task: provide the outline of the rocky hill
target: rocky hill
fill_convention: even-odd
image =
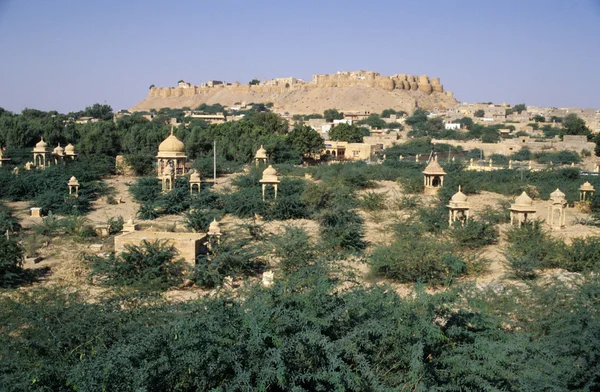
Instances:
[[[210,104],[219,103],[226,106],[255,102],[273,102],[275,111],[299,114],[321,113],[324,109],[333,108],[343,111],[363,111],[380,112],[387,108],[400,109],[410,112],[416,107],[427,109],[452,107],[458,104],[452,93],[444,90],[439,78],[430,78],[426,75],[416,76],[401,74],[382,76],[378,72],[366,71],[355,71],[324,75],[314,75],[310,82],[294,78],[279,78],[252,85],[217,81],[210,81],[199,86],[184,82],[180,82],[177,87],[152,87],[147,97],[129,110],[138,111],[167,107],[174,108],[188,107],[194,108],[203,103]]]

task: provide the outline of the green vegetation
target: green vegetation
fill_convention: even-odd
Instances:
[[[340,120],[344,118],[344,113],[340,112],[336,109],[326,109],[323,114],[323,118],[328,122],[332,122],[334,120]]]
[[[546,198],[559,187],[570,203],[579,199],[580,169],[566,168],[534,172],[520,169],[483,172],[465,170],[463,157],[479,157],[479,151],[464,152],[445,144],[432,145],[430,137],[499,139],[499,126],[485,127],[461,118],[466,130],[446,132],[441,119],[416,110],[410,118],[411,135],[425,135],[385,150],[386,158],[378,164],[355,162],[299,167],[300,158],[320,153],[324,143],[317,132],[298,123],[288,134],[286,122],[267,110],[270,104],[251,104],[244,121],[211,126],[194,120],[176,130],[204,177],[212,173],[212,142],[217,140],[218,173],[237,173],[226,186],[205,186],[191,196],[187,177],[177,178],[172,191],[164,194],[152,168],[156,145],[166,136],[164,118],[181,115],[177,110],[160,109],[152,121],[133,119],[84,124],[61,123],[53,137],[73,140],[85,153],[67,164],[13,175],[10,167],[0,169],[0,199],[31,201],[53,212],[32,227],[27,220],[22,226],[7,205],[0,203],[0,237],[0,389],[12,391],[195,391],[200,390],[333,391],[594,391],[600,389],[597,354],[600,349],[600,278],[600,239],[593,235],[564,242],[535,220],[519,228],[498,226],[508,221],[506,205],[471,210],[473,216],[449,227],[447,204],[460,185],[467,196],[487,191],[513,197],[525,190],[534,198]],[[130,194],[141,205],[139,216],[149,220],[169,213],[181,216],[190,230],[205,233],[213,220],[223,220],[223,236],[208,236],[194,266],[185,264],[167,239],[127,246],[123,252],[93,255],[84,250],[95,235],[91,222],[83,215],[100,195],[110,195],[101,179],[114,171],[113,152],[123,153],[136,172],[147,175],[130,184]],[[23,268],[23,258],[38,253],[54,261],[63,254],[55,245],[82,252],[77,278],[86,280],[85,289],[55,281],[22,289],[15,288],[34,282],[45,271]],[[18,116],[0,112],[0,137],[18,141],[33,124],[53,124],[49,114],[30,110]],[[415,162],[415,154],[449,153],[437,156],[447,175],[437,197],[422,197],[424,161]],[[265,166],[246,165],[262,143],[269,152],[269,161],[281,174],[277,198],[268,186],[264,200],[260,180]],[[509,156],[490,155],[496,164],[533,159],[560,164],[580,159],[576,153],[533,153],[525,148]],[[505,252],[509,280],[472,282],[489,264],[483,254],[493,254]],[[66,181],[73,174],[81,181],[80,198],[66,198]],[[123,217],[105,218],[111,236],[123,230]],[[14,147],[15,159],[28,159],[31,145]],[[3,121],[25,125],[20,134],[2,127]],[[589,203],[592,213],[600,217],[600,194]],[[395,181],[403,192],[388,187],[376,189],[381,181]],[[563,268],[560,280],[542,271],[549,268]],[[260,284],[264,272],[274,273],[272,285]],[[33,128],[32,143],[49,128]],[[372,276],[366,276],[358,263],[366,263]],[[600,177],[586,178],[599,190]],[[106,107],[90,107],[101,116]],[[356,126],[348,135],[363,135]]]
[[[330,130],[329,135],[331,140],[340,141],[344,141],[352,143],[363,143],[363,136],[368,136],[369,132],[355,125],[350,125],[343,123],[341,123],[336,125]]]
[[[484,117],[485,113],[484,110],[480,109],[474,112],[474,117],[476,117],[480,118]]]
[[[320,134],[310,127],[302,125],[296,125],[288,135],[288,140],[295,149],[297,151],[304,156],[318,155],[325,149],[324,141]]]
[[[144,240],[140,245],[125,245],[126,250],[117,255],[111,253],[108,257],[94,256],[87,256],[86,260],[91,268],[92,275],[100,284],[112,286],[126,286],[142,290],[164,290],[182,282],[182,272],[184,268],[182,260],[175,260],[176,254],[175,248],[162,241],[149,242]]]
[[[591,132],[589,128],[585,125],[585,121],[577,116],[575,113],[569,113],[562,121],[562,126],[563,124],[562,133],[564,135],[583,135],[591,137]]]

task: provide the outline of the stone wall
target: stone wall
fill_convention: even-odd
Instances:
[[[147,231],[134,231],[119,235],[114,237],[114,246],[115,252],[122,252],[126,245],[140,245],[144,239],[149,242],[160,240],[166,240],[168,244],[174,246],[178,253],[178,258],[182,258],[191,265],[195,265],[195,260],[198,255],[205,251],[206,234],[198,233],[153,232]]]
[[[264,82],[258,85],[241,84],[238,82],[227,84],[206,83],[199,86],[188,84],[184,87],[152,87],[148,96],[164,98],[173,97],[188,97],[212,92],[216,89],[229,89],[237,93],[245,93],[254,92],[262,94],[267,93],[281,93],[289,89],[300,89],[326,87],[350,87],[355,86],[378,87],[387,91],[400,90],[420,91],[429,95],[433,93],[445,93],[439,78],[430,78],[426,75],[417,76],[402,74],[397,74],[390,76],[382,76],[378,72],[368,71],[356,71],[352,72],[340,72],[333,74],[326,74],[314,75],[311,82],[307,82],[294,78],[279,78]]]

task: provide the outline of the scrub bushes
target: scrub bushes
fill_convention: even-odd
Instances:
[[[120,255],[111,254],[107,257],[95,256],[85,256],[94,276],[101,284],[111,286],[126,286],[148,291],[163,290],[181,283],[183,279],[184,264],[182,260],[176,260],[176,250],[165,241],[159,241],[149,242],[144,240],[140,245],[126,245],[125,250]]]

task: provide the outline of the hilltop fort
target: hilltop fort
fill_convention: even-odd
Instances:
[[[426,75],[417,76],[402,74],[383,76],[371,70],[314,75],[311,81],[294,78],[278,78],[267,81],[243,84],[238,82],[230,83],[213,80],[197,85],[180,81],[176,87],[151,87],[148,96],[141,102],[131,109],[135,111],[166,107],[176,108],[187,107],[193,108],[203,103],[210,104],[219,103],[225,105],[233,105],[245,102],[273,102],[275,110],[297,114],[321,113],[325,108],[337,108],[343,110],[363,110],[378,112],[388,108],[393,108],[411,111],[416,107],[427,109],[454,107],[458,104],[451,92],[444,90],[439,78],[430,78]]]

